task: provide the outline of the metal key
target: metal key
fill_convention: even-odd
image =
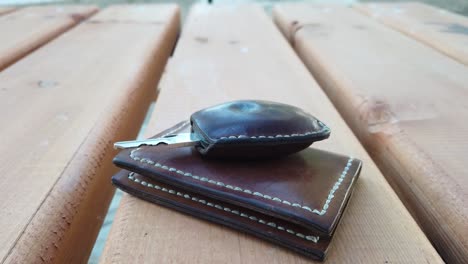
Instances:
[[[314,142],[328,138],[330,134],[330,129],[320,121],[311,115],[296,107],[284,104],[266,101],[242,100],[222,104],[207,108],[194,113],[190,119],[192,126],[191,133],[181,133],[153,139],[116,142],[113,147],[121,149],[132,148],[143,146],[149,146],[168,145],[169,148],[194,146],[202,155],[216,157],[247,158],[260,158],[287,155],[301,150],[308,147]]]
[[[157,138],[141,140],[126,141],[122,141],[114,143],[114,148],[118,149],[137,148],[135,147],[148,146],[169,145],[172,147],[182,147],[195,146],[199,144],[200,138],[196,135],[192,133],[180,133],[178,134],[168,135],[168,136]]]

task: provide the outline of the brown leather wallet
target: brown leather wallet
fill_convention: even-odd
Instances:
[[[113,163],[124,169],[114,176],[112,181],[120,189],[145,200],[166,206],[191,215],[240,230],[281,245],[315,259],[323,260],[331,241],[332,236],[349,200],[353,185],[359,174],[362,164],[360,160],[316,149],[310,148],[288,156],[275,159],[248,161],[206,159],[193,148],[162,148],[146,146],[139,148],[124,150],[116,156]],[[158,137],[190,129],[189,122],[183,122],[157,135]]]

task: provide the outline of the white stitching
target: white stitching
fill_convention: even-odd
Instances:
[[[253,192],[247,189],[243,189],[239,187],[230,185],[226,185],[225,183],[212,180],[205,177],[201,177],[178,169],[166,166],[146,158],[140,158],[134,155],[136,151],[140,150],[140,148],[135,148],[130,153],[130,158],[136,161],[153,165],[153,166],[177,173],[185,176],[190,177],[196,180],[210,183],[220,187],[227,188],[232,190],[241,192],[264,198],[265,199],[271,200],[290,206],[302,209],[321,216],[326,213],[329,206],[334,197],[334,193],[338,190],[342,182],[347,175],[347,173],[352,165],[353,157],[349,157],[348,161],[342,172],[340,176],[331,189],[328,196],[326,201],[322,207],[320,211],[317,209],[312,209],[308,206],[293,202],[293,203],[286,200],[275,197],[272,199],[270,195],[263,194],[259,192]],[[163,137],[169,135],[178,131],[182,129],[189,124],[189,121],[186,121],[172,130],[160,136]],[[296,134],[300,136],[304,134]],[[264,136],[258,136],[261,137],[266,137]]]
[[[177,173],[194,179],[200,181],[207,182],[216,186],[229,189],[264,198],[264,199],[271,200],[281,203],[285,205],[293,207],[302,209],[321,216],[325,214],[328,210],[329,206],[334,197],[334,193],[339,189],[339,187],[346,176],[348,171],[352,164],[353,157],[349,157],[348,161],[342,172],[337,180],[333,186],[330,190],[326,200],[321,210],[317,209],[312,209],[308,206],[295,202],[290,202],[286,200],[275,197],[272,199],[270,195],[263,194],[259,192],[253,192],[247,189],[243,189],[239,187],[230,185],[226,185],[225,183],[209,179],[205,177],[201,177],[187,172],[184,172],[175,168],[166,166],[156,162],[153,166],[172,172],[177,171]],[[130,153],[130,158],[136,161],[144,163],[149,163],[142,160],[144,159],[135,156],[136,151],[140,150],[140,148],[135,148]]]
[[[329,129],[326,125],[319,121],[319,124],[322,125],[322,126],[321,130],[311,132],[299,133],[295,133],[287,135],[279,135],[281,134],[275,135],[271,135],[267,136],[263,135],[250,136],[242,135],[237,135],[223,136],[219,138],[216,139],[218,140],[231,139],[244,139],[248,138],[253,139],[267,139],[280,138],[301,137],[313,135],[322,133],[325,131],[329,130]]]
[[[239,215],[239,214],[243,217],[258,223],[269,226],[274,228],[278,225],[273,222],[267,222],[262,219],[258,219],[257,217],[246,214],[220,205],[207,202],[204,200],[197,197],[182,193],[171,189],[167,189],[157,185],[153,183],[154,189],[161,190],[170,194],[180,196],[186,199],[198,202],[217,209],[234,214]],[[290,229],[287,229],[286,232],[296,236],[303,239],[317,243],[321,237],[315,236],[310,235],[306,236],[300,233],[294,231]],[[128,179],[132,181],[136,182],[146,187],[151,188],[147,185],[143,185],[142,183],[145,182],[135,181],[139,179],[137,179],[134,172],[130,172],[128,175]],[[278,226],[277,230],[285,231],[284,227]]]
[[[265,135],[254,136],[238,135],[224,136],[217,139],[236,139],[249,138],[253,139],[262,138],[262,139],[267,138],[271,139],[274,138],[281,138],[300,137],[307,136],[321,133],[329,129],[326,125],[319,121],[317,122],[322,126],[321,130],[310,132],[306,132],[301,134],[299,133],[295,133],[287,135],[280,135],[280,134],[272,136],[263,136]],[[190,121],[186,121],[172,130],[167,132],[160,136],[160,137],[164,137],[172,134],[183,128],[190,123],[188,122]]]

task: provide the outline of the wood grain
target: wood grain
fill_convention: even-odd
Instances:
[[[93,6],[70,6],[40,6],[26,7],[15,12],[0,17],[0,34],[2,39],[0,42],[0,71],[39,47],[43,45],[72,27],[84,19],[85,19],[97,11],[97,7]]]
[[[431,48],[348,8],[328,6],[299,5],[280,5],[275,8],[275,19],[287,36],[291,37],[297,52],[369,151],[403,201],[441,254],[448,263],[468,263],[468,180],[467,176],[468,130],[468,110],[466,102],[468,98],[468,68]]]
[[[462,63],[468,66],[468,18],[457,14],[451,13],[445,10],[420,3],[373,3],[371,4],[358,4],[353,6],[359,11],[407,35],[428,45]]]
[[[195,110],[230,100],[241,99],[260,99],[278,101],[298,106],[324,120],[332,129],[332,138],[313,146],[362,158],[365,165],[346,214],[337,230],[328,258],[328,263],[405,263],[431,262],[440,263],[440,258],[358,141],[320,88],[267,16],[258,6],[215,6],[197,5],[191,11],[180,40],[160,85],[161,90],[146,135],[150,136],[188,117]],[[101,263],[154,263],[309,263],[309,260],[280,247],[218,225],[213,224],[134,198],[129,195],[124,195],[109,236]]]
[[[111,146],[114,141],[135,137],[150,103],[154,98],[157,82],[177,37],[179,24],[179,8],[175,5],[113,6],[73,29],[0,73],[0,119],[3,125],[0,134],[1,147],[0,184],[0,260],[9,263],[86,263],[114,190],[110,182],[111,175],[117,171],[111,163],[115,152]]]
[[[15,11],[17,9],[14,7],[0,7],[0,15],[4,15],[11,12]]]

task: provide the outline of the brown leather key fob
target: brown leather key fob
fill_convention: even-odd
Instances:
[[[328,138],[331,130],[323,123],[311,115],[296,107],[280,103],[255,100],[241,100],[221,104],[198,111],[191,115],[191,133],[186,135],[169,135],[165,137],[139,141],[121,142],[115,143],[116,147],[124,148],[135,147],[143,145],[173,144],[182,146],[193,145],[204,156],[216,158],[256,159],[283,156],[297,152],[306,148],[314,142]]]
[[[264,101],[245,100],[230,102],[207,108],[192,114],[191,118],[192,132],[200,137],[200,143],[196,148],[202,155],[214,157],[257,158],[280,156],[290,154],[306,148],[314,142],[328,138],[330,134],[330,129],[320,121],[311,115],[296,107],[279,103]]]

